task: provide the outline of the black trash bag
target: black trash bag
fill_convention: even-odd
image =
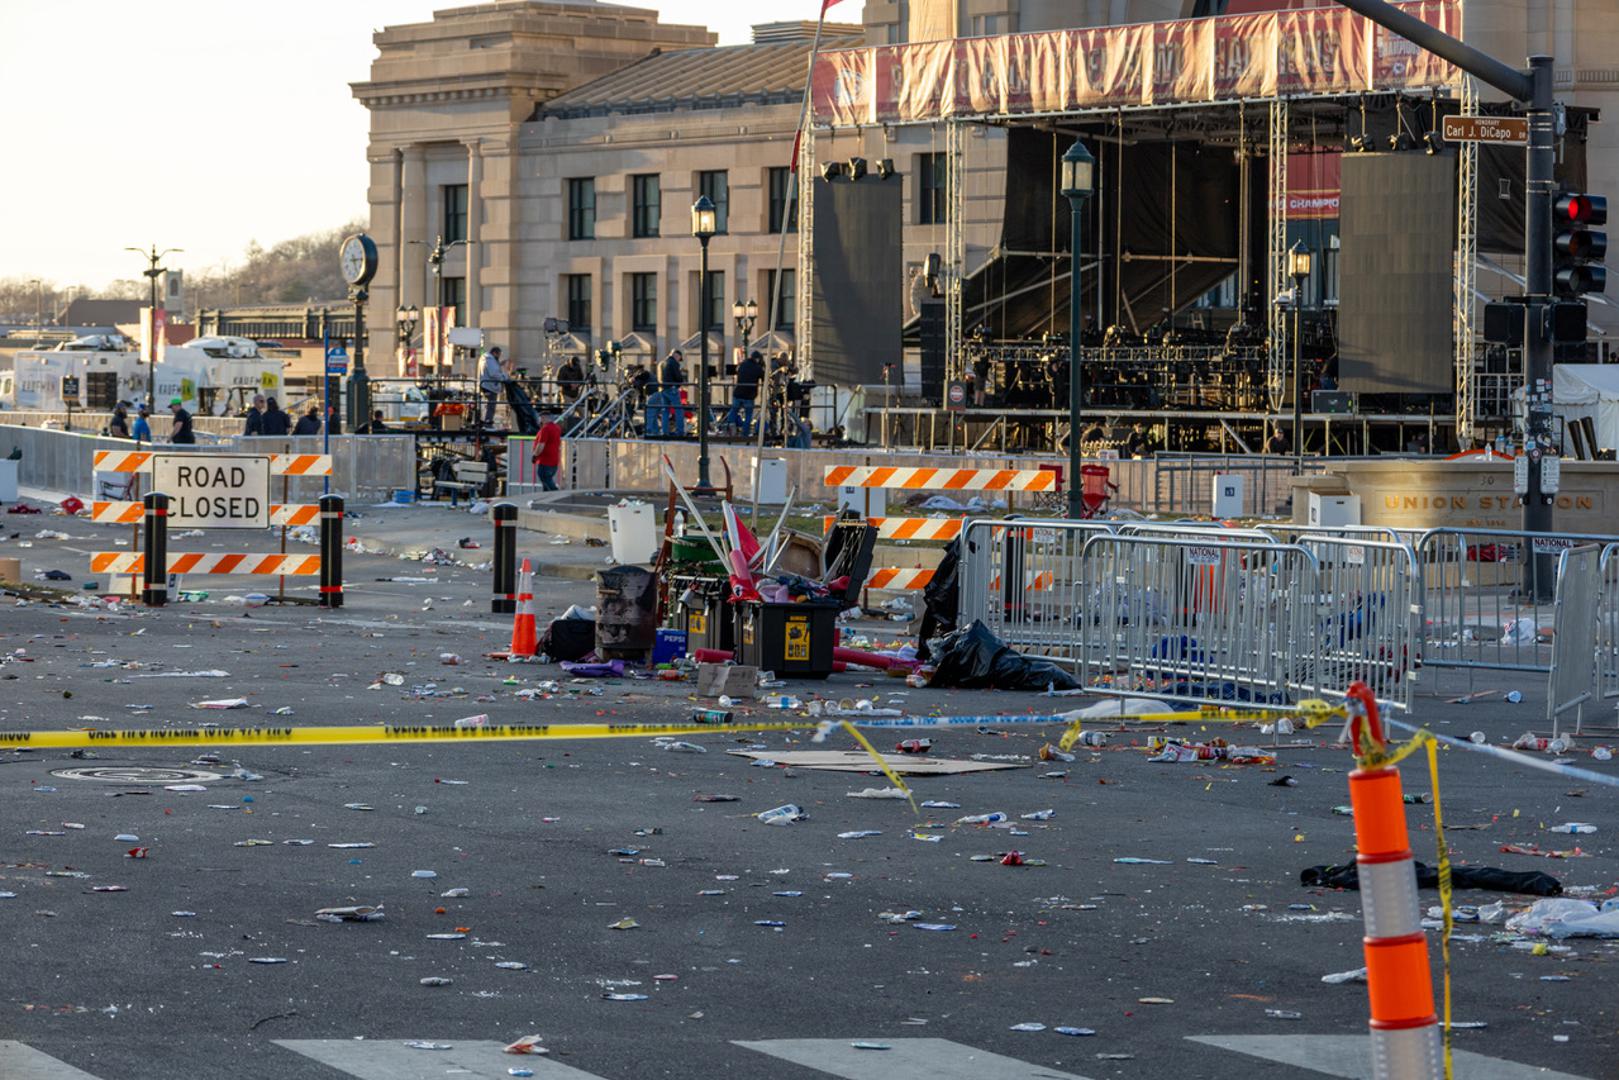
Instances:
[[[596,620],[576,618],[561,618],[552,621],[539,641],[539,651],[555,661],[577,661],[595,651]]]
[[[508,380],[504,385],[506,399],[516,421],[518,434],[528,436],[537,434],[540,426],[538,415],[525,388],[515,380]]]
[[[980,621],[975,619],[970,626],[952,632],[933,642],[935,672],[929,684],[933,687],[1042,691],[1050,687],[1066,690],[1079,688],[1079,683],[1067,670],[1047,661],[1030,660],[1004,644]]]
[[[1563,890],[1561,883],[1546,873],[1536,871],[1516,872],[1497,868],[1464,866],[1451,868],[1452,885],[1454,889],[1473,889],[1547,897],[1558,896]],[[1335,866],[1316,866],[1307,868],[1300,873],[1301,884],[1308,887],[1344,888],[1358,891],[1358,873],[1356,864],[1352,862]],[[1419,888],[1438,889],[1438,870],[1420,862],[1414,862]]]
[[[918,637],[918,659],[925,662],[931,658],[930,642],[936,637],[956,629],[959,603],[959,570],[961,539],[959,535],[948,544],[931,580],[922,592],[925,606]]]

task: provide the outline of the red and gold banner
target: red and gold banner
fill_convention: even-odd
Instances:
[[[812,79],[812,118],[817,127],[845,127],[887,122],[925,122],[952,117],[1009,116],[1293,95],[1318,95],[1453,85],[1458,75],[1451,65],[1342,8],[1330,6],[1208,18],[824,51],[817,56]],[[1397,6],[1454,36],[1460,29],[1460,0],[1417,0]]]

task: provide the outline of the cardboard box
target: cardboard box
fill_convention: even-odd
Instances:
[[[741,699],[753,700],[757,698],[758,668],[754,666],[722,664],[698,664],[697,692],[699,697],[716,698],[723,695]]]
[[[21,559],[13,557],[0,557],[0,580],[15,583],[22,583]]]

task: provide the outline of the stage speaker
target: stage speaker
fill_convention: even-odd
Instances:
[[[921,301],[919,330],[920,342],[920,372],[921,394],[925,401],[935,404],[943,402],[946,367],[946,336],[945,303],[942,299],[930,299]]]
[[[813,336],[813,377],[817,384],[847,386],[882,384],[884,365],[900,360],[905,285],[901,236],[903,185],[866,180],[857,182],[816,180],[814,189]]]
[[[1448,394],[1454,391],[1451,320],[1456,162],[1453,157],[1409,153],[1343,154],[1341,165],[1339,351],[1340,387],[1358,394]]]

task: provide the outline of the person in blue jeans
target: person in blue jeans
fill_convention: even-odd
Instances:
[[[682,351],[675,350],[662,362],[660,374],[662,386],[663,421],[660,434],[679,438],[685,436],[685,418],[680,396],[685,374]]]
[[[721,424],[737,426],[743,436],[751,435],[753,418],[758,389],[765,372],[762,354],[754,350],[738,365],[730,408]]]

